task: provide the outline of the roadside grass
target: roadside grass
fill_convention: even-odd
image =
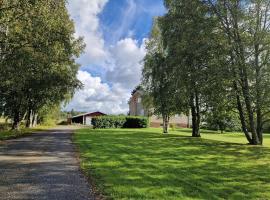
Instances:
[[[49,126],[38,126],[34,128],[21,128],[19,131],[15,130],[10,130],[10,128],[6,129],[6,128],[4,129],[0,129],[0,141],[3,140],[13,139],[16,138],[32,134],[35,132],[37,132],[45,130],[51,127]],[[0,124],[1,126],[1,122]]]
[[[266,145],[262,147],[246,145],[244,136],[236,133],[223,134],[219,134],[212,132],[203,131],[202,138],[194,138],[190,137],[191,133],[189,129],[182,129],[172,132],[168,135],[162,135],[160,129],[114,129],[104,130],[82,129],[76,132],[73,139],[79,148],[81,157],[81,167],[95,184],[100,192],[108,199],[164,199],[168,200],[173,199],[270,199],[270,135],[266,135],[265,140]]]

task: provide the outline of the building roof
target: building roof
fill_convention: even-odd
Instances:
[[[71,118],[75,118],[85,116],[94,116],[92,117],[96,116],[107,115],[101,112],[97,111],[98,112],[92,112],[86,113],[71,117]]]

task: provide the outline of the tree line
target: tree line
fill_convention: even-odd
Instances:
[[[82,53],[84,46],[83,39],[74,37],[75,30],[73,21],[71,20],[66,7],[66,0],[1,0],[0,3],[0,113],[6,117],[12,119],[13,124],[12,129],[18,129],[22,120],[26,120],[26,127],[34,126],[46,113],[50,113],[53,108],[58,107],[64,101],[70,99],[76,89],[82,86],[80,82],[76,77],[79,66],[74,60]]]
[[[164,0],[168,12],[163,16],[156,18],[152,29],[151,36],[147,44],[147,54],[144,60],[143,79],[142,84],[153,104],[155,113],[162,115],[163,119],[164,133],[168,132],[169,117],[177,113],[191,113],[192,119],[192,137],[200,137],[201,118],[210,111],[215,118],[222,118],[228,111],[237,112],[241,124],[242,130],[250,144],[254,145],[263,144],[263,127],[270,119],[270,65],[269,61],[270,51],[270,0]]]

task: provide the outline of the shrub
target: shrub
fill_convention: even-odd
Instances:
[[[125,117],[121,116],[99,116],[101,117],[96,117],[92,118],[92,124],[94,128],[122,128],[126,120],[125,121]]]
[[[126,117],[126,121],[124,125],[124,128],[145,128],[149,127],[149,119],[146,117],[135,117],[129,116],[131,117]]]
[[[108,128],[147,128],[149,125],[149,121],[147,117],[133,117],[127,116],[129,117],[121,116],[99,116],[101,117],[96,117],[92,118],[92,122],[93,128],[99,128],[103,129]]]

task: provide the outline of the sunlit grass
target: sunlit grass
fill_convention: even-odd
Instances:
[[[34,128],[22,128],[19,130],[10,130],[10,128],[3,130],[0,129],[0,140],[5,140],[19,137],[29,135],[35,132],[41,131],[50,128],[49,126],[38,126]]]
[[[248,145],[243,135],[237,134],[223,134],[207,133],[203,132],[202,138],[191,138],[190,130],[186,129],[177,130],[168,135],[162,135],[160,129],[137,129],[95,130],[86,129],[82,130],[78,130],[74,137],[75,141],[78,145],[81,153],[81,165],[83,169],[94,181],[101,192],[109,198],[116,199],[233,199],[270,199],[270,147],[270,138],[267,134],[265,141],[265,147],[255,147]]]
[[[215,131],[202,130],[202,138],[207,139],[220,141],[233,143],[246,144],[248,143],[243,133],[239,132],[229,132],[222,134]],[[174,133],[185,136],[190,136],[190,129],[181,129],[177,131],[173,131],[172,133]],[[270,135],[269,133],[265,133],[264,136],[264,145],[262,146],[270,147]]]

